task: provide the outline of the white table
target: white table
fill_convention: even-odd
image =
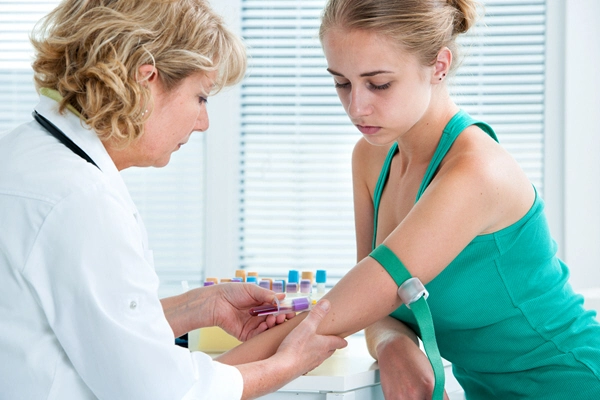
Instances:
[[[349,344],[346,348],[337,351],[319,367],[287,384],[277,392],[261,397],[264,400],[380,400],[384,399],[380,384],[379,371],[378,365],[368,353],[363,335],[359,334],[347,338]],[[462,390],[452,374],[451,365],[444,360],[446,376],[446,389],[451,400],[459,400],[464,399]]]

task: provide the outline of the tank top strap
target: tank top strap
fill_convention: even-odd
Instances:
[[[416,197],[415,203],[419,200],[422,195],[431,182],[442,161],[460,133],[469,126],[476,125],[479,127],[498,143],[498,139],[494,131],[487,123],[474,119],[462,109],[455,114],[447,124],[443,132],[435,152],[430,162]]]
[[[492,128],[487,123],[476,120],[463,110],[461,108],[452,118],[445,127],[433,157],[426,172],[415,200],[417,202],[433,178],[441,162],[460,133],[470,125],[476,125],[498,142],[497,136]],[[394,143],[390,149],[383,165],[373,194],[374,216],[374,227],[372,243],[372,248],[375,249],[376,245],[376,240],[379,206],[382,193],[389,176],[392,159],[398,151],[398,144]]]
[[[391,162],[394,156],[398,150],[398,144],[396,141],[392,146],[388,152],[387,156],[383,165],[374,191],[373,199],[374,211],[374,227],[372,243],[372,248],[375,249],[376,245],[376,237],[378,217],[378,211],[382,193],[388,178],[389,177]]]

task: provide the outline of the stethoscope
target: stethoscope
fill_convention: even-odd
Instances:
[[[32,114],[35,120],[45,129],[53,136],[73,152],[88,162],[94,165],[100,170],[97,164],[78,146],[69,138],[58,128],[44,117],[38,113],[34,110]]]

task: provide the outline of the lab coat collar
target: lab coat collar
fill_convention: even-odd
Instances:
[[[90,156],[113,186],[130,206],[133,213],[137,216],[138,212],[120,173],[98,136],[80,117],[68,110],[61,114],[58,110],[59,106],[58,102],[41,94],[40,101],[34,109],[57,127],[78,146],[86,153]]]

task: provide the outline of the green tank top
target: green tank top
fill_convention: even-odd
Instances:
[[[543,201],[537,194],[530,210],[516,223],[497,232],[478,236],[436,277],[425,286],[430,294],[428,299],[441,355],[453,364],[454,375],[462,386],[468,400],[511,399],[600,399],[600,325],[595,317],[596,312],[583,309],[583,297],[574,293],[568,281],[569,273],[567,266],[556,256],[557,246],[550,234],[544,211]],[[476,125],[497,141],[497,137],[491,127],[483,122],[475,120],[461,109],[447,124],[420,187],[415,201],[416,203],[432,180],[442,160],[460,133],[469,125]],[[388,154],[375,189],[374,198],[374,228],[373,248],[375,248],[379,205],[384,186],[388,180],[391,162],[398,149],[395,143]],[[404,304],[390,315],[405,323],[418,333],[418,327],[411,311]]]

